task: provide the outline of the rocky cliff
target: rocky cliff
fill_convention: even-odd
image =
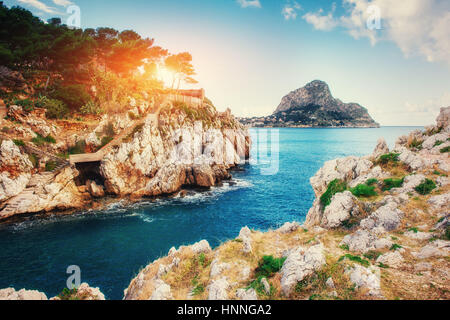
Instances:
[[[247,119],[243,120],[243,123],[258,126],[293,127],[379,127],[379,124],[375,122],[369,114],[367,109],[356,103],[345,103],[333,97],[327,84],[322,81],[316,80],[299,89],[295,90],[284,97],[275,112],[270,117]]]
[[[78,132],[55,144],[42,144],[40,148],[35,148],[32,143],[11,138],[10,135],[1,134],[0,155],[0,221],[26,214],[66,210],[80,210],[99,203],[98,199],[106,196],[140,198],[146,196],[151,197],[176,193],[186,186],[202,188],[209,188],[230,177],[229,169],[248,160],[251,142],[249,134],[234,118],[229,111],[222,113],[217,112],[214,107],[206,104],[199,107],[191,107],[165,100],[161,100],[145,107],[136,107],[132,112],[104,117],[96,127],[83,133]],[[69,131],[31,114],[24,115],[20,107],[10,106],[9,117],[15,119],[17,124],[8,131],[16,135],[25,132],[29,133],[29,139],[40,142],[43,138],[59,132],[64,133]],[[99,149],[104,131],[111,131],[122,140],[110,149],[100,163],[72,166],[62,158],[58,158],[55,154],[65,152],[73,145],[77,146],[82,142],[85,149]],[[158,116],[149,111],[154,108],[160,110]],[[127,135],[122,135],[128,127],[134,129]]]
[[[348,157],[327,162],[311,180],[317,199],[308,214],[304,224],[287,223],[277,230],[265,233],[243,228],[237,238],[223,244],[213,251],[206,240],[187,247],[172,248],[167,256],[157,260],[142,270],[125,291],[125,299],[161,300],[176,299],[207,299],[214,300],[237,299],[245,300],[274,299],[449,299],[450,281],[450,232],[449,215],[450,189],[449,185],[450,107],[442,110],[435,125],[399,138],[394,149],[390,150],[382,138],[372,154],[364,157]]]

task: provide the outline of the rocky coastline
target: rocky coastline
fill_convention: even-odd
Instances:
[[[35,114],[27,114],[18,106],[10,106],[8,117],[15,120],[17,124],[9,129],[10,120],[2,120],[8,134],[2,133],[0,144],[0,222],[5,223],[44,213],[66,214],[101,207],[103,202],[125,199],[136,201],[143,198],[152,198],[171,195],[181,192],[184,187],[207,189],[231,178],[230,170],[240,164],[244,164],[249,157],[251,141],[248,131],[236,121],[229,111],[222,113],[217,112],[214,107],[207,105],[193,109],[167,101],[143,103],[127,114],[106,115],[97,123],[96,127],[69,135],[61,141],[36,148],[30,143],[22,141],[27,137],[31,138],[61,135],[65,128],[59,123],[54,123]],[[100,162],[74,165],[54,156],[82,143],[95,148],[101,147],[101,137],[108,129],[120,137],[127,128],[133,128]],[[155,115],[149,111],[159,108],[158,120],[155,124]],[[53,164],[54,168],[49,168],[49,164]],[[21,134],[25,137],[19,140]]]
[[[256,300],[283,299],[302,300],[306,299],[345,300],[396,300],[449,299],[450,285],[450,230],[449,215],[450,189],[448,176],[450,169],[449,149],[450,145],[450,107],[442,109],[435,125],[399,138],[393,150],[389,149],[384,139],[380,139],[372,154],[362,157],[348,157],[327,162],[310,181],[316,195],[316,199],[303,224],[297,222],[287,223],[278,229],[261,232],[244,227],[238,236],[213,250],[205,239],[193,245],[170,249],[169,254],[144,267],[124,292],[124,300]]]
[[[442,109],[435,125],[399,138],[394,149],[390,150],[382,138],[372,154],[364,157],[348,157],[327,162],[310,181],[317,197],[303,225],[296,222],[287,223],[277,230],[261,232],[244,227],[237,238],[227,242],[213,250],[205,240],[190,246],[171,249],[168,255],[157,260],[143,269],[124,292],[124,299],[135,300],[206,300],[327,299],[398,300],[449,299],[450,254],[449,223],[450,190],[449,185],[450,107]]]

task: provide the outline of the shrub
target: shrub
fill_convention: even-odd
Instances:
[[[345,181],[342,181],[338,179],[336,179],[331,182],[330,183],[328,187],[326,192],[322,195],[320,199],[322,204],[324,208],[331,204],[331,200],[334,195],[341,192],[345,191],[347,189],[347,185]]]
[[[91,101],[91,97],[87,91],[84,85],[69,85],[67,86],[59,86],[50,94],[51,98],[59,100],[63,102],[68,106],[70,110],[77,111],[83,106],[87,105]]]
[[[438,140],[437,140],[434,145],[434,147],[436,147],[441,145],[445,142]]]
[[[383,255],[382,254],[382,253],[377,251],[371,250],[364,254],[364,257],[370,260],[377,260],[379,256]]]
[[[29,112],[33,111],[35,106],[33,102],[29,99],[26,99],[22,100],[15,100],[13,104],[18,105],[16,106],[21,106],[24,111]]]
[[[25,146],[25,142],[24,141],[19,139],[19,140],[14,139],[13,141],[15,145],[19,147],[23,147]]]
[[[76,142],[75,146],[69,148],[68,151],[69,155],[80,154],[81,154],[85,153],[86,147],[86,142],[83,140]]]
[[[390,249],[391,251],[395,251],[399,249],[400,249],[404,248],[402,246],[397,244],[393,244]]]
[[[105,127],[103,131],[104,136],[113,137],[116,135],[114,128],[114,126],[112,122],[108,122],[108,123]]]
[[[448,146],[446,147],[441,149],[440,152],[441,153],[446,153],[450,152],[450,146]]]
[[[390,162],[396,163],[399,162],[399,158],[400,154],[396,153],[390,153],[380,156],[380,157],[378,162],[382,164],[387,164]]]
[[[349,254],[347,254],[343,256],[338,260],[340,262],[346,259],[350,260],[351,261],[356,262],[366,267],[370,266],[370,262],[364,259],[363,260],[360,256],[356,256]]]
[[[268,278],[272,277],[276,272],[280,271],[286,259],[287,258],[275,258],[272,256],[264,256],[259,263],[258,267],[255,271],[256,277],[259,278],[264,278],[262,277]]]
[[[361,184],[350,190],[353,195],[357,197],[370,197],[375,196],[378,194],[377,193],[374,186],[369,186],[365,184]]]
[[[404,178],[400,179],[396,179],[390,178],[392,179],[387,179],[383,181],[383,191],[388,191],[394,188],[398,188],[402,187],[404,182]]]
[[[103,137],[101,141],[101,146],[98,148],[100,149],[104,147],[112,141],[114,139],[111,137]]]
[[[371,186],[378,183],[378,180],[374,178],[367,180],[366,185]]]
[[[30,161],[33,165],[34,168],[37,168],[39,165],[39,160],[36,154],[29,154],[28,156]]]
[[[434,181],[430,180],[431,179],[426,179],[423,183],[419,185],[415,188],[416,192],[417,192],[422,195],[427,195],[431,193],[437,187]]]
[[[65,104],[65,103],[59,100],[54,99],[50,99],[46,97],[41,97],[38,102],[39,106],[43,108],[47,109],[46,116],[47,118],[52,119],[61,119],[65,117],[69,114],[69,110]]]
[[[75,295],[77,294],[78,290],[75,288],[71,290],[66,288],[63,289],[63,290],[58,296],[59,299],[64,301],[65,300],[73,300]]]
[[[412,149],[416,149],[420,150],[424,147],[422,147],[423,141],[417,140],[418,139],[414,138],[409,145],[409,147]]]
[[[99,106],[92,101],[89,101],[88,103],[80,108],[80,113],[86,115],[100,115],[105,112],[103,110],[103,109],[99,107]]]
[[[47,161],[45,168],[47,172],[49,172],[54,171],[57,166],[57,163],[53,161],[49,161],[48,163]]]
[[[31,140],[35,145],[40,146],[44,145],[45,144],[54,144],[56,143],[56,139],[50,135],[49,135],[46,137],[40,136],[42,135],[37,134],[37,137],[36,137]]]

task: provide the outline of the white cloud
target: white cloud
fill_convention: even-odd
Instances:
[[[296,2],[294,1],[292,4],[289,0],[288,2],[284,7],[282,10],[282,15],[284,16],[285,20],[294,20],[296,19],[298,14],[297,11],[301,10],[301,6]]]
[[[325,31],[329,31],[333,29],[339,24],[337,20],[333,17],[333,12],[331,12],[326,15],[323,14],[323,9],[321,9],[316,13],[306,13],[302,18],[314,26],[315,29]]]
[[[261,8],[261,5],[259,0],[237,0],[237,1],[240,5],[242,8],[253,7],[257,8]]]
[[[46,13],[50,13],[52,14],[59,13],[53,8],[48,6],[44,3],[40,1],[36,0],[16,0],[19,2],[33,7],[37,9],[41,10]]]
[[[421,104],[414,103],[408,102],[410,101],[405,102],[405,110],[404,108],[405,113],[416,113],[421,114],[425,116],[428,115],[434,117],[439,114],[440,108],[450,106],[450,92],[448,92],[443,94],[440,98],[435,99],[431,99]]]
[[[69,6],[73,4],[74,3],[68,0],[52,0],[53,2],[54,3],[59,6],[63,6],[65,7]]]
[[[333,13],[324,16],[322,9],[317,13],[308,13],[302,17],[317,29],[329,31],[339,26],[347,30],[350,35],[356,39],[368,37],[374,46],[380,40],[392,41],[398,46],[406,57],[415,56],[422,56],[429,62],[440,61],[446,62],[450,67],[450,0],[413,0],[403,1],[381,0],[343,0],[343,6],[347,9],[347,13],[339,17],[335,17]],[[380,9],[382,30],[369,30],[367,23],[374,13],[368,10],[373,7]]]

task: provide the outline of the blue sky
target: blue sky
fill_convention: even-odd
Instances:
[[[57,16],[67,19],[66,8],[73,3],[81,8],[81,27],[109,26],[120,30],[132,29],[145,36],[155,38],[156,43],[174,52],[188,51],[192,53],[200,84],[221,111],[229,107],[237,116],[268,115],[274,111],[284,95],[316,79],[324,80],[329,84],[334,96],[345,102],[356,102],[366,107],[376,120],[383,125],[425,125],[433,123],[441,106],[450,106],[450,0],[340,0],[335,2],[322,0],[145,0],[128,1],[108,0],[6,0],[5,5],[21,5],[44,19]],[[368,30],[366,20],[376,22],[379,12],[381,30]]]

